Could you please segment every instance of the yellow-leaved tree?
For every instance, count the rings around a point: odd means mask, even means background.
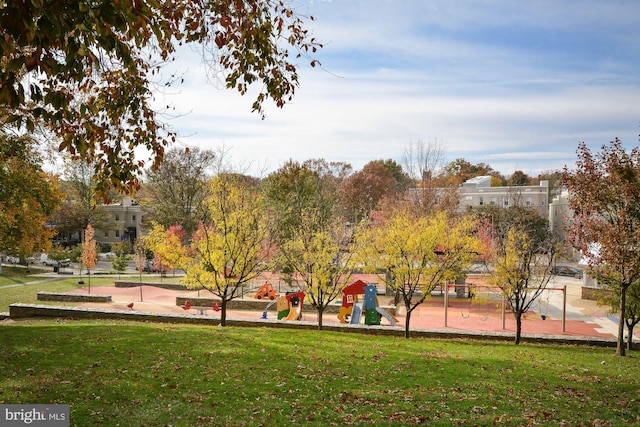
[[[492,244],[485,247],[492,252],[486,259],[492,261],[493,267],[490,271],[489,283],[500,289],[507,306],[513,314],[516,321],[516,333],[514,343],[519,344],[521,340],[523,314],[527,312],[547,287],[552,275],[552,269],[559,249],[557,237],[549,232],[540,234],[530,227],[530,223],[521,223],[513,222],[502,231],[485,233],[492,236]]]
[[[188,287],[208,290],[221,300],[221,326],[226,324],[227,303],[233,299],[241,296],[243,286],[256,277],[268,267],[268,261],[271,254],[271,245],[260,196],[255,183],[249,178],[233,174],[220,174],[211,181],[211,194],[205,203],[205,217],[192,236],[185,236],[180,226],[171,227],[167,230],[156,224],[147,237],[147,245],[163,263],[173,268],[180,268],[186,272],[183,281]]]
[[[325,227],[319,227],[311,211],[303,216],[302,225],[294,231],[292,237],[286,240],[279,248],[279,254],[285,267],[300,279],[298,284],[305,293],[310,303],[317,310],[318,329],[322,329],[323,323],[323,314],[327,306],[339,296],[345,284],[349,279],[351,268],[351,253],[349,249],[350,233],[349,227],[336,221]]]
[[[356,234],[357,254],[357,264],[362,266],[365,270],[377,273],[381,280],[401,298],[406,309],[405,338],[409,338],[410,322],[412,311],[427,299],[434,288],[452,283],[462,275],[465,269],[469,268],[480,247],[476,221],[468,217],[457,218],[441,212],[427,217],[414,217],[407,208],[399,208],[379,223],[372,223],[360,228]]]

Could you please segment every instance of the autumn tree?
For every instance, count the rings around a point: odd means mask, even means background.
[[[301,225],[290,238],[284,241],[279,248],[279,254],[284,266],[299,279],[298,284],[304,292],[317,313],[318,329],[323,329],[323,314],[326,309],[335,299],[341,295],[341,290],[349,279],[352,266],[350,249],[351,229],[340,221],[336,221],[322,228],[316,227],[314,211],[306,211]]]
[[[548,231],[544,236],[539,235],[539,231],[526,222],[514,221],[500,224],[496,229],[489,221],[483,225],[491,230],[485,234],[491,238],[491,243],[485,247],[485,259],[491,260],[489,283],[493,286],[499,288],[507,306],[515,317],[516,325],[515,345],[521,342],[523,317],[546,289],[552,276],[552,269],[560,246],[557,237]],[[490,257],[486,252],[491,251]]]
[[[156,169],[148,169],[147,178],[136,198],[150,221],[155,221],[166,228],[177,224],[181,225],[188,236],[195,231],[202,217],[203,205],[208,193],[213,164],[216,159],[216,153],[212,150],[205,150],[196,147],[185,149],[176,148],[167,151],[162,164]]]
[[[441,174],[441,178],[444,185],[457,186],[468,180],[477,176],[493,176],[492,185],[502,186],[506,184],[506,180],[500,173],[496,171],[488,164],[482,163],[473,164],[462,158],[458,158],[445,166]],[[493,184],[494,178],[495,180],[495,184]]]
[[[34,140],[27,136],[18,136],[4,133],[0,129],[0,250],[19,257],[24,260],[35,252],[51,247],[51,240],[55,231],[44,226],[60,202],[60,196],[57,179],[43,172],[42,167],[42,157],[38,154],[37,145]]]
[[[82,160],[74,160],[70,157],[65,157],[63,165],[63,172],[60,182],[60,186],[62,193],[62,200],[59,207],[50,218],[50,223],[57,231],[59,237],[65,245],[71,244],[77,236],[77,242],[81,242],[83,233],[89,224],[101,230],[110,230],[113,226],[102,204],[103,199],[98,197],[96,185],[97,179],[95,173],[96,165]],[[119,196],[112,192],[108,192],[109,198],[114,199]]]
[[[188,287],[208,290],[221,300],[221,325],[225,326],[228,302],[242,295],[242,288],[268,267],[268,261],[271,255],[271,244],[265,219],[263,206],[259,192],[251,180],[234,174],[222,174],[212,180],[210,194],[205,203],[205,218],[193,235],[189,243],[185,243],[184,232],[180,226],[174,226],[166,230],[157,223],[147,237],[148,246],[162,262],[173,268],[182,268],[185,272],[184,282]]]
[[[401,167],[391,160],[385,161],[378,160],[367,163],[362,170],[354,173],[342,181],[339,189],[340,201],[344,216],[349,222],[356,224],[368,216],[383,198],[389,198],[396,199],[403,194],[409,180],[403,173]]]
[[[339,204],[338,188],[340,184],[348,174],[350,170],[350,165],[342,163],[330,163],[319,158],[301,163],[291,160],[287,162],[276,171],[265,178],[261,186],[271,217],[272,231],[282,240],[292,236],[301,225],[306,211],[313,211],[316,225],[321,228],[329,224],[339,212],[336,211]]]
[[[84,239],[82,243],[82,264],[87,268],[88,278],[88,282],[89,294],[90,292],[90,283],[91,277],[90,273],[91,269],[95,267],[97,263],[97,245],[96,241],[94,237],[94,230],[90,223],[86,228],[84,235]]]
[[[625,309],[625,317],[624,321],[627,328],[627,349],[633,349],[633,335],[635,326],[640,322],[640,282],[634,282],[628,287],[625,300],[626,304]],[[601,284],[605,285],[604,289],[600,289],[596,294],[597,299],[599,304],[610,307],[611,313],[615,314],[619,312],[620,306],[620,297],[619,293],[615,291],[620,280],[616,271],[601,275]]]
[[[627,305],[627,290],[640,279],[640,148],[636,147],[627,153],[619,139],[615,139],[594,155],[585,143],[580,143],[577,150],[578,159],[575,170],[563,169],[564,183],[569,191],[569,206],[574,213],[569,237],[574,244],[581,249],[588,265],[587,272],[614,292],[619,296],[619,319],[616,355],[625,356],[624,330]]]
[[[469,217],[458,218],[449,216],[443,211],[430,216],[413,216],[408,209],[400,209],[382,223],[372,223],[356,232],[357,263],[365,266],[365,270],[377,273],[388,288],[396,292],[401,298],[406,310],[405,337],[409,337],[410,320],[412,312],[429,297],[432,291],[438,286],[445,286],[461,277],[479,251],[480,242],[476,234],[476,222]]]
[[[161,162],[165,149],[175,138],[153,107],[153,88],[178,83],[176,75],[161,80],[163,64],[172,62],[180,45],[198,46],[212,78],[245,95],[255,83],[259,88],[251,108],[264,116],[263,103],[270,98],[279,107],[290,101],[298,85],[298,58],[305,55],[313,66],[317,62],[309,56],[320,46],[304,27],[306,18],[287,6],[285,0],[217,0],[160,2],[106,1],[91,3],[63,0],[56,3],[7,0],[0,9],[0,25],[3,35],[0,39],[0,110],[10,126],[31,133],[40,123],[58,135],[57,150],[75,157],[95,161],[98,191],[102,193],[110,186],[124,190],[136,185],[144,162],[136,159],[135,151],[139,146],[151,152],[153,167]]]
[[[520,170],[516,170],[512,174],[507,181],[507,185],[510,186],[525,186],[530,184],[531,179],[527,174]]]

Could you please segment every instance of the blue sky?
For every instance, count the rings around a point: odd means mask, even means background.
[[[308,26],[325,47],[316,55],[323,68],[312,68],[300,62],[300,84],[294,101],[281,109],[266,103],[267,119],[250,112],[253,98],[222,89],[207,81],[196,54],[184,53],[177,64],[188,69],[184,84],[172,95],[158,102],[174,104],[179,116],[169,122],[180,135],[180,144],[215,149],[223,145],[228,149],[232,161],[257,176],[275,170],[289,159],[301,161],[312,158],[349,162],[357,171],[370,160],[392,158],[400,163],[408,143],[438,141],[443,147],[446,162],[462,157],[473,163],[482,162],[507,175],[518,169],[530,175],[574,165],[577,142],[584,141],[595,151],[617,136],[629,147],[637,146],[640,129],[640,1],[541,0],[531,1],[499,0],[297,0],[292,3],[299,13],[316,17]]]

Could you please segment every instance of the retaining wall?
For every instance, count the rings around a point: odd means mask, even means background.
[[[107,309],[92,309],[72,307],[58,307],[34,304],[17,303],[10,305],[10,317],[14,319],[40,317],[57,318],[103,319],[114,319],[155,322],[215,325],[219,325],[219,318],[206,315],[190,314],[175,314],[142,312]],[[514,338],[514,333],[480,332],[445,330],[435,330],[413,329],[409,332],[411,337],[449,339],[453,338],[462,339],[474,339],[512,342]],[[616,340],[582,336],[560,336],[523,334],[522,342],[583,345],[616,348]],[[264,319],[256,320],[234,319],[227,319],[226,324],[230,326],[257,327],[270,327],[314,330],[318,328],[317,323],[302,321],[287,321]],[[362,333],[378,335],[404,336],[404,327],[330,324],[322,326],[324,331]]]
[[[275,302],[274,300],[243,299],[239,298],[227,302],[227,308],[230,310],[245,310],[264,311],[268,305]],[[176,296],[176,306],[183,306],[187,300],[190,300],[193,306],[211,306],[215,302],[220,303],[220,299],[209,297]],[[324,313],[336,314],[339,313],[341,305],[337,304],[331,304],[325,308]],[[303,312],[308,313],[317,311],[314,307],[307,303],[303,303]],[[380,306],[395,317],[396,314],[396,307],[390,306]],[[275,304],[271,307],[275,310]]]
[[[165,289],[174,290],[189,290],[185,285],[174,283],[154,282],[150,282],[128,281],[119,280],[114,282],[114,286],[120,288],[125,288],[143,286],[151,286]]]
[[[42,301],[52,301],[75,302],[92,302],[107,303],[112,302],[112,295],[89,294],[67,293],[56,293],[52,292],[40,291],[37,295],[37,300]]]

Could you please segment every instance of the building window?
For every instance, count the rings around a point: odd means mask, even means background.
[[[525,201],[525,205],[528,207],[532,206],[532,201],[531,197],[527,197]]]
[[[108,238],[109,236],[109,231],[105,231],[104,233],[104,237]]]
[[[132,215],[132,221],[135,222],[136,220],[136,215]]]
[[[495,197],[491,197],[490,201],[490,205],[496,205],[496,199]]]
[[[503,205],[506,207],[509,206],[509,199],[507,198],[506,197],[503,201]]]
[[[118,238],[120,237],[120,232],[119,230],[115,230],[115,237]]]
[[[479,199],[479,205],[483,205],[484,203],[484,201],[482,195]]]
[[[120,219],[119,214],[115,214],[115,221],[119,221]]]

